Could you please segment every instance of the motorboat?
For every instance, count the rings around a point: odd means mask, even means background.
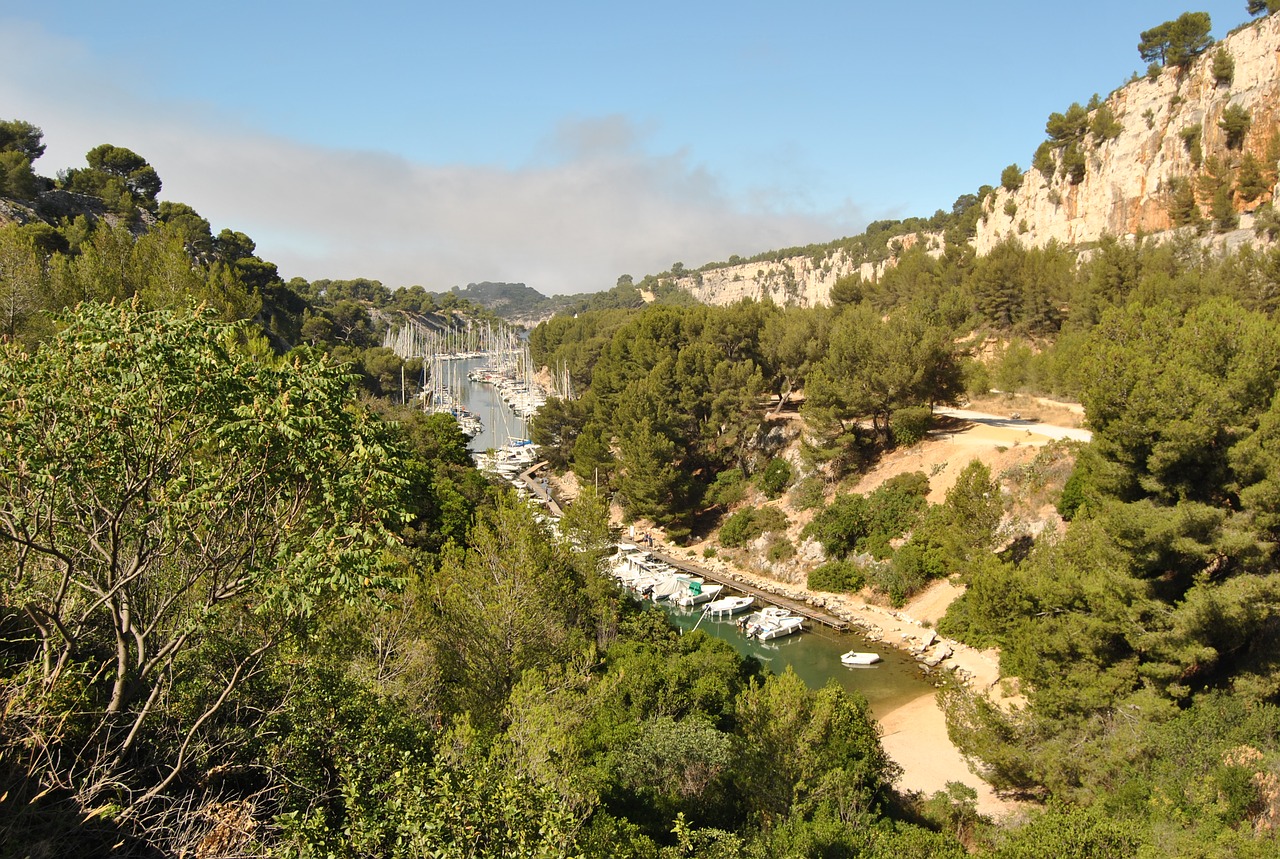
[[[870,652],[849,651],[843,654],[840,658],[842,663],[846,665],[863,666],[872,665],[881,661],[881,655]]]
[[[673,599],[676,604],[683,607],[690,607],[709,602],[717,598],[724,586],[717,584],[707,585],[700,582],[691,582],[685,593]]]
[[[763,641],[785,636],[802,630],[803,617],[791,614],[790,610],[784,608],[769,606],[748,616],[740,622],[747,637]]]
[[[651,591],[651,596],[654,601],[665,599],[675,601],[689,593],[695,584],[701,586],[704,581],[700,578],[673,572],[664,579],[655,584]]]
[[[703,606],[703,613],[715,617],[724,617],[731,616],[747,609],[754,604],[754,596],[728,596],[709,602]]]

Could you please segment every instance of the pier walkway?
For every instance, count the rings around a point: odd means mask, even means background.
[[[758,601],[775,605],[788,609],[795,614],[838,631],[846,631],[850,624],[844,620],[805,603],[776,594],[709,569],[687,559],[676,557],[648,546],[642,545],[638,547],[672,566],[692,574],[755,597]]]
[[[550,491],[549,486],[539,479],[533,476],[535,472],[547,465],[547,461],[541,461],[531,466],[520,474],[520,479],[532,494],[544,504],[551,515],[557,518],[563,515],[563,511]]]

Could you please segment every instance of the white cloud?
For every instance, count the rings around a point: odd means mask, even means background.
[[[278,264],[284,277],[375,277],[391,287],[419,283],[433,291],[481,280],[524,282],[545,293],[593,291],[610,287],[621,273],[639,276],[663,270],[677,260],[689,265],[791,245],[824,241],[858,231],[865,221],[855,206],[823,216],[778,208],[787,195],[760,188],[740,200],[727,193],[715,173],[680,151],[654,154],[645,150],[646,132],[623,116],[566,121],[517,168],[417,163],[388,152],[338,150],[264,134],[204,102],[158,103],[113,81],[128,80],[137,69],[110,69],[78,45],[26,26],[7,23],[0,30],[0,46],[9,69],[27,69],[0,79],[0,105],[43,129],[48,150],[36,169],[46,174],[83,163],[83,152],[104,141],[132,149],[150,161],[165,183],[161,198],[189,203],[215,225],[244,231],[258,243],[258,254]]]

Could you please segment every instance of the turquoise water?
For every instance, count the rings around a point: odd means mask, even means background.
[[[909,655],[882,642],[871,642],[855,632],[838,632],[806,620],[803,631],[778,639],[763,642],[746,638],[737,627],[736,618],[714,619],[702,616],[700,608],[684,608],[661,602],[657,604],[680,630],[701,629],[732,644],[739,653],[756,657],[774,673],[781,673],[788,665],[812,688],[819,688],[833,680],[847,690],[859,692],[867,698],[874,716],[881,717],[890,711],[934,689],[932,681],[923,674],[917,662]],[[876,652],[883,660],[872,666],[847,666],[840,662],[840,655],[851,650]],[[758,601],[752,610],[760,608]]]

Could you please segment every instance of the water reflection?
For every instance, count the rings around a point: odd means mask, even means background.
[[[833,680],[847,690],[861,692],[870,703],[873,714],[879,717],[921,695],[934,691],[933,682],[922,673],[916,661],[908,654],[883,642],[873,642],[854,632],[840,633],[807,621],[803,632],[764,642],[747,638],[739,629],[734,618],[715,619],[703,616],[699,608],[683,608],[661,602],[657,604],[678,628],[688,631],[696,628],[729,642],[741,654],[755,657],[776,674],[790,666],[810,688],[819,688]],[[869,651],[880,654],[883,661],[873,666],[848,666],[840,662],[840,655],[850,650]]]

